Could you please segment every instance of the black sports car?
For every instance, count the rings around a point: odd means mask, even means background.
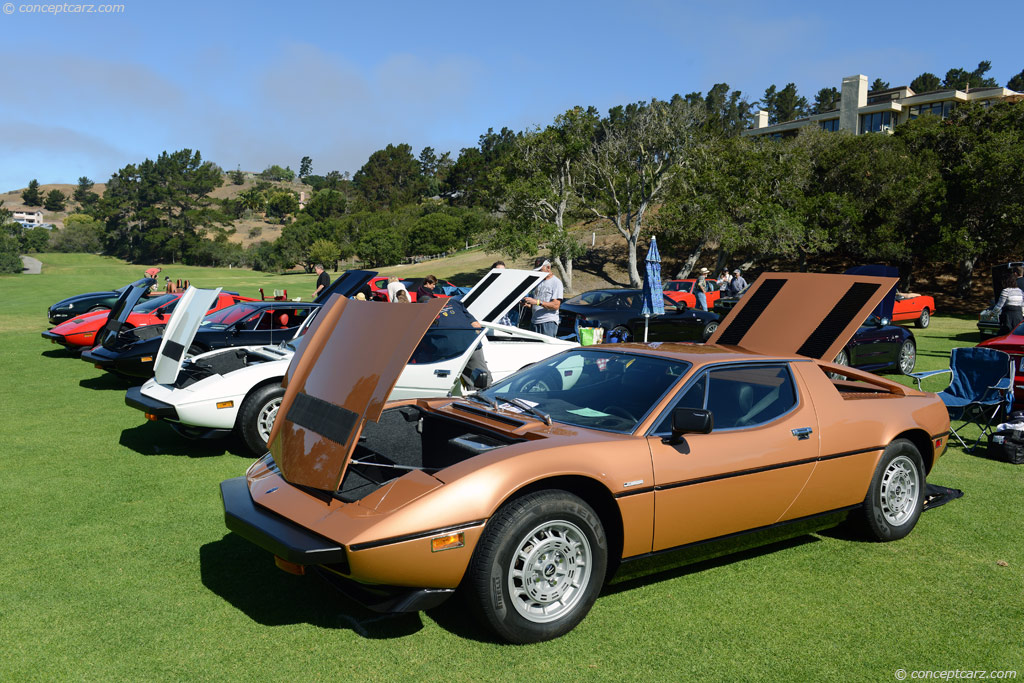
[[[562,337],[575,334],[577,324],[581,326],[600,326],[606,330],[606,339],[614,336],[620,341],[642,341],[644,337],[645,318],[641,315],[642,303],[642,289],[600,289],[586,292],[564,301],[559,309],[560,321],[557,336]],[[714,332],[721,317],[715,313],[688,307],[685,303],[677,303],[660,293],[664,300],[665,311],[664,315],[650,316],[648,323],[648,341],[704,341]]]
[[[837,364],[845,365],[873,372],[892,370],[906,374],[913,372],[916,362],[916,341],[910,329],[900,325],[890,325],[888,319],[872,316],[857,331],[848,344],[840,351],[835,360]]]
[[[157,280],[150,278],[145,278],[134,283],[129,284],[114,290],[85,293],[63,299],[50,306],[48,310],[48,319],[51,324],[56,325],[88,312],[111,309],[125,291],[134,286],[145,286],[148,290]]]
[[[218,348],[248,346],[271,345],[290,339],[312,310],[321,307],[333,293],[351,297],[363,289],[376,272],[357,270],[351,270],[341,274],[314,302],[266,301],[243,302],[209,314],[204,319],[187,353],[193,355]],[[101,344],[82,354],[82,359],[100,368],[127,376],[147,378],[153,376],[153,361],[160,347],[164,325],[150,325],[103,336]]]
[[[219,348],[239,346],[272,345],[292,338],[298,328],[312,310],[318,308],[319,304],[284,301],[257,301],[239,303],[207,315],[187,352],[192,355]],[[153,375],[153,361],[160,347],[164,325],[151,325],[125,331],[115,337],[107,337],[102,344],[82,354],[82,359],[100,368],[123,375],[147,378]]]

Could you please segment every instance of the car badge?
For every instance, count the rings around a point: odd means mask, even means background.
[[[643,481],[645,480],[641,479],[639,480],[635,480],[623,483],[623,487],[631,487],[641,485],[645,482]]]

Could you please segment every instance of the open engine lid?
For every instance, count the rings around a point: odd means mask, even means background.
[[[202,321],[220,294],[221,288],[212,290],[189,287],[179,301],[164,330],[162,340],[154,364],[154,377],[158,384],[174,384],[180,370],[186,351],[192,343]]]
[[[545,272],[508,269],[492,269],[460,300],[478,321],[495,323],[506,314],[547,276]]]
[[[346,297],[350,297],[354,296],[369,283],[372,278],[377,276],[377,271],[355,270],[347,270],[339,276],[324,289],[314,300],[315,303],[323,303],[327,301],[331,295],[336,294]]]
[[[741,347],[747,350],[767,354],[797,354],[817,359],[833,359],[897,282],[897,278],[861,275],[801,273],[764,273],[755,281],[706,343]]]
[[[436,298],[424,303],[402,304],[357,301],[333,295],[311,326],[289,365],[285,380],[286,392],[269,438],[270,450],[284,477],[291,483],[329,491],[338,490],[365,420],[377,421],[401,373],[419,342],[444,305],[445,299]]]
[[[94,339],[96,344],[106,346],[108,342],[113,341],[120,332],[124,323],[134,307],[139,301],[156,282],[155,278],[143,278],[132,283],[123,291],[109,313],[106,321],[97,333]]]

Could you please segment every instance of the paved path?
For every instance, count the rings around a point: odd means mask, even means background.
[[[27,274],[40,274],[41,272],[42,262],[35,258],[22,255],[21,258],[23,265],[23,272]]]

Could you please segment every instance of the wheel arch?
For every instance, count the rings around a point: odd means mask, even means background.
[[[236,416],[236,426],[241,413],[241,405],[247,400],[256,392],[266,386],[271,385],[280,385],[283,379],[283,375],[279,377],[268,377],[257,382],[247,390],[241,402],[240,403],[239,410]]]
[[[623,523],[621,513],[610,490],[597,480],[581,475],[562,475],[537,480],[518,489],[504,500],[499,507],[503,506],[514,500],[539,491],[550,490],[562,490],[577,496],[591,506],[598,515],[604,529],[608,545],[608,563],[605,580],[613,576],[621,560],[623,544]]]
[[[895,436],[893,440],[900,439],[905,439],[913,444],[917,449],[922,459],[925,469],[926,474],[930,473],[934,462],[934,450],[931,437],[927,432],[921,429],[909,429]]]

